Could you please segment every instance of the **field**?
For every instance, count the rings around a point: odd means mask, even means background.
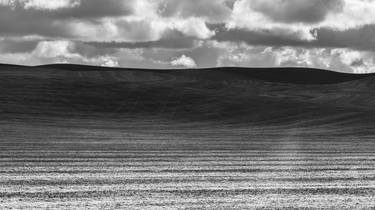
[[[375,75],[356,76],[307,71],[307,78],[293,69],[280,71],[295,76],[282,78],[278,81],[266,74],[249,74],[237,69],[190,70],[172,71],[109,69],[69,65],[33,67],[10,66],[2,65],[0,69],[0,209],[62,208],[67,209],[87,208],[92,209],[250,209],[289,208],[369,209],[375,207]]]

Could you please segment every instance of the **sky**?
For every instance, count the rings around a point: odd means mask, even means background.
[[[145,68],[200,68],[224,66],[253,67],[268,67],[291,66],[321,68],[344,72],[362,73],[375,72],[375,0],[370,0],[0,0],[0,63],[35,65],[55,63],[70,63],[118,67]]]

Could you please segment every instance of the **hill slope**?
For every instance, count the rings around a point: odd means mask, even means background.
[[[4,102],[0,106],[4,113],[65,117],[99,116],[113,118],[126,118],[130,116],[156,116],[160,118],[180,121],[188,120],[227,121],[242,123],[268,124],[277,123],[287,123],[294,120],[303,121],[312,117],[324,117],[328,114],[332,115],[339,114],[363,113],[363,120],[372,120],[367,118],[374,110],[373,83],[375,76],[371,75],[355,75],[308,69],[232,69],[228,68],[199,70],[156,70],[114,69],[97,67],[66,65],[53,65],[42,67],[17,67],[11,66],[2,68],[0,72],[0,100]]]
[[[0,74],[0,181],[3,191],[0,195],[0,208],[52,208],[56,207],[73,208],[203,208],[209,206],[213,208],[302,208],[306,207],[325,208],[367,208],[375,205],[374,196],[375,150],[375,75],[351,75],[311,69],[240,69],[230,68],[195,70],[159,70],[117,69],[71,65],[55,65],[31,67],[0,65]]]

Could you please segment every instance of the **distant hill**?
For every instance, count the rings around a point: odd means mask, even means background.
[[[166,120],[245,124],[260,125],[285,124],[298,122],[310,126],[319,122],[341,123],[351,127],[355,126],[375,125],[375,113],[374,74],[363,75],[347,74],[315,69],[289,68],[263,69],[228,68],[177,70],[153,70],[110,68],[62,64],[31,67],[4,65],[0,65],[0,108],[3,117],[36,119],[46,117],[73,118],[71,117],[111,118],[119,120],[125,120],[150,116]]]
[[[176,71],[189,71],[189,74],[203,74],[208,72],[227,73],[236,74],[240,77],[258,79],[273,82],[303,84],[327,84],[345,82],[364,78],[375,75],[375,74],[355,74],[336,72],[327,70],[308,68],[284,68],[286,67],[278,68],[249,68],[227,67],[216,68],[200,69],[165,70],[149,69],[137,69],[115,68],[83,65],[63,64],[52,64],[50,65],[38,66],[44,68],[49,68],[73,71],[114,71],[112,70],[121,71],[147,71],[164,72],[166,71],[174,73]]]

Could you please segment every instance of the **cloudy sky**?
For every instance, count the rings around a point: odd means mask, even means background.
[[[375,72],[375,0],[370,0],[0,0],[0,63],[32,65],[52,63],[75,63],[106,66],[153,68],[182,68],[228,66],[255,67],[284,66],[307,66],[355,73]]]

